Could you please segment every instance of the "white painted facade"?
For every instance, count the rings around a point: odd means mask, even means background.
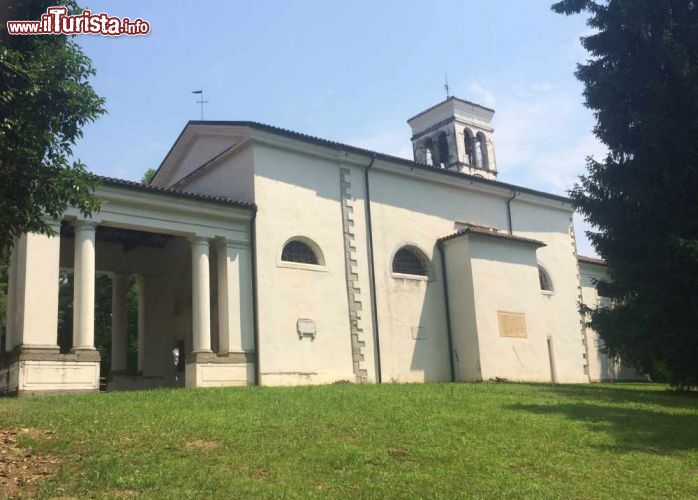
[[[94,354],[94,272],[110,272],[117,284],[130,274],[139,276],[139,373],[124,375],[123,286],[113,286],[112,386],[116,388],[178,385],[194,386],[319,384],[338,382],[411,382],[509,380],[572,383],[602,379],[577,307],[585,292],[585,267],[578,265],[569,199],[497,182],[490,109],[452,98],[411,119],[416,163],[252,122],[190,122],[172,147],[149,187],[107,179],[97,194],[104,201],[101,212],[86,222],[74,212],[65,214],[61,238],[29,234],[20,239],[12,255],[7,351],[0,377],[0,389],[21,392],[97,389],[100,356]],[[73,349],[60,354],[56,344],[58,268],[75,270]],[[423,165],[424,139],[446,130],[450,159],[443,167]],[[393,260],[405,246],[424,264],[424,275],[394,271]],[[293,261],[281,256],[287,243],[298,241],[311,249],[315,263]],[[483,138],[475,164],[468,160],[467,129]],[[183,345],[187,354],[184,374],[176,375],[171,349]],[[539,265],[552,280],[552,292],[540,289]],[[123,238],[143,243],[126,249]]]

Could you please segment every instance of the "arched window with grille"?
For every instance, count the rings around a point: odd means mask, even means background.
[[[429,271],[429,260],[420,250],[413,246],[407,245],[399,249],[394,255],[392,265],[392,272],[397,274],[428,277]]]
[[[552,293],[554,290],[552,281],[550,276],[548,272],[540,265],[538,265],[538,269],[540,286],[541,291],[548,292]]]
[[[299,238],[295,238],[290,240],[284,245],[281,256],[281,260],[284,262],[288,262],[315,265],[321,265],[323,264],[319,249],[314,249],[312,244]]]

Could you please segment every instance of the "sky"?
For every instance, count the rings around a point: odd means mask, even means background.
[[[76,38],[98,71],[91,84],[106,101],[107,114],[87,127],[74,152],[94,173],[139,181],[146,169],[157,167],[188,120],[200,119],[200,109],[191,91],[203,89],[207,102],[203,116],[208,120],[253,120],[412,159],[408,118],[445,98],[444,79],[447,74],[451,94],[495,109],[494,138],[499,180],[564,195],[583,171],[586,155],[603,156],[604,148],[593,135],[594,115],[583,106],[582,85],[574,78],[576,64],[588,58],[578,39],[589,32],[583,16],[564,17],[550,11],[551,0],[422,0],[259,0],[255,1],[193,0],[82,0],[81,5],[89,10],[150,21],[151,34],[141,37],[104,37],[82,34]],[[589,228],[579,216],[575,218],[579,254],[595,255],[583,233]]]

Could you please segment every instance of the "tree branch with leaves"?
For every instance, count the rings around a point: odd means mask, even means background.
[[[0,253],[7,250],[15,237],[29,231],[49,234],[53,233],[45,218],[59,218],[68,207],[75,207],[87,216],[99,210],[99,204],[93,194],[98,182],[81,161],[72,159],[73,147],[82,136],[82,127],[104,114],[104,100],[95,93],[89,82],[95,71],[90,60],[73,39],[65,36],[9,36],[4,21],[0,27],[0,178]],[[20,0],[4,3],[0,19],[35,20],[56,1]],[[63,2],[72,14],[81,10],[74,1]]]

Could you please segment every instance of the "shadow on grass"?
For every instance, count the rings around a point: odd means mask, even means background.
[[[569,385],[546,385],[530,384],[540,388],[545,387],[547,393],[587,401],[595,401],[614,404],[643,404],[668,408],[679,409],[698,410],[698,392],[679,392],[667,389],[661,389],[640,383],[636,384],[619,384],[605,383],[603,384]]]
[[[613,440],[612,444],[599,445],[598,448],[621,453],[632,452],[643,452],[660,455],[668,455],[678,452],[698,449],[698,414],[694,413],[664,411],[623,406],[627,401],[612,399],[616,404],[596,404],[588,402],[567,403],[544,405],[524,404],[508,406],[510,410],[521,411],[539,415],[560,416],[586,424],[588,431],[607,433]],[[662,403],[653,399],[652,403]]]

